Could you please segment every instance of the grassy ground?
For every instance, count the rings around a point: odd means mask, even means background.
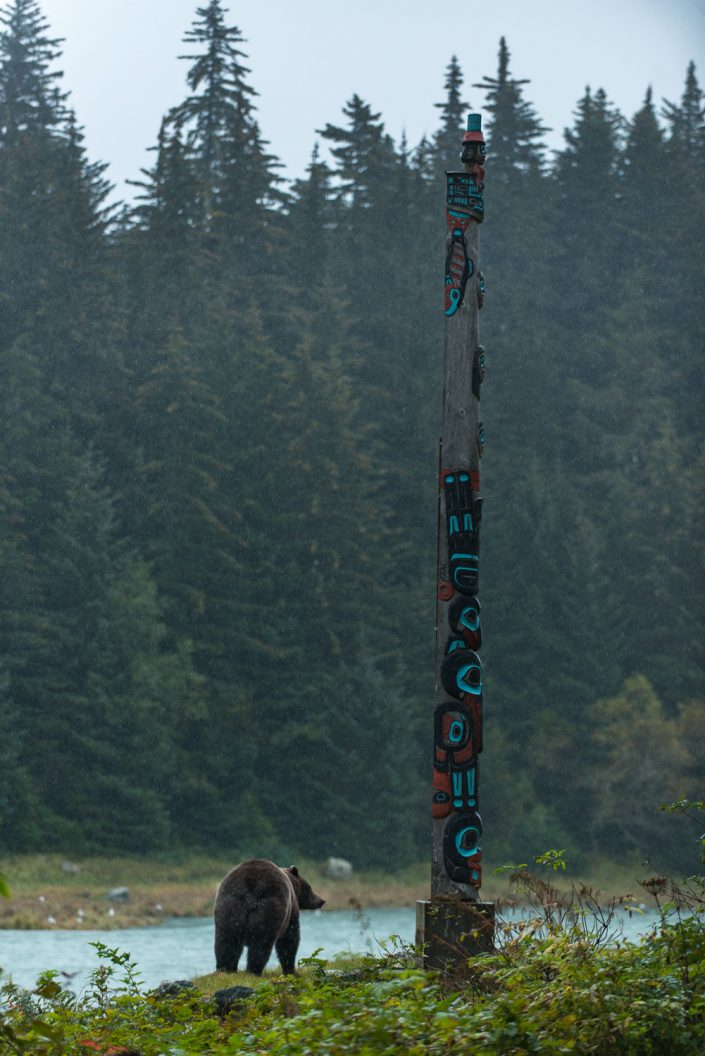
[[[194,977],[191,981],[204,996],[211,997],[219,990],[235,986],[246,986],[254,989],[264,981],[270,981],[276,978],[282,979],[281,970],[279,968],[266,970],[262,976],[258,976],[242,971],[235,973],[215,972],[202,976]],[[299,969],[299,975],[306,974]]]
[[[53,928],[98,929],[152,925],[168,917],[210,916],[217,884],[235,862],[230,859],[209,856],[130,858],[126,857],[71,859],[78,871],[65,872],[61,855],[23,855],[0,859],[0,870],[7,876],[12,896],[10,900],[0,899],[0,928]],[[366,908],[413,906],[418,898],[429,897],[429,867],[425,863],[399,870],[394,876],[380,873],[356,873],[347,881],[335,881],[325,878],[316,862],[298,861],[301,871],[327,901],[326,909],[344,909],[359,905]],[[610,894],[637,893],[648,904],[647,894],[639,889],[637,881],[645,872],[636,867],[597,862],[590,875],[578,878]],[[485,883],[482,894],[487,900],[512,898],[512,883],[508,876],[494,876],[491,866],[485,868]],[[106,896],[109,889],[125,885],[131,894],[127,902],[110,902]],[[576,878],[568,874],[551,874],[551,881],[567,887]]]

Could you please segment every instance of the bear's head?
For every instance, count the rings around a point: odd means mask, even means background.
[[[314,910],[319,909],[325,904],[325,900],[316,894],[309,883],[301,876],[296,866],[292,866],[285,870],[290,878],[295,891],[299,908],[303,910]]]

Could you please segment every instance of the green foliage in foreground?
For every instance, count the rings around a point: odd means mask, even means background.
[[[694,913],[685,913],[675,904],[665,907],[660,927],[639,944],[606,944],[576,918],[572,924],[558,923],[549,915],[507,933],[499,953],[474,959],[462,984],[414,968],[411,951],[393,949],[380,958],[361,959],[354,968],[331,971],[316,956],[303,962],[305,973],[295,978],[272,977],[260,983],[253,998],[240,1004],[224,1021],[214,1016],[212,1001],[199,991],[168,999],[140,992],[138,976],[127,955],[101,946],[102,963],[86,993],[77,999],[63,990],[49,972],[31,994],[6,985],[3,992],[4,1018],[0,1022],[0,1052],[52,1056],[125,1050],[145,1056],[188,1056],[192,1054],[263,1053],[273,1056],[403,1053],[411,1054],[482,1053],[504,1056],[553,1053],[695,1055],[705,1051],[705,921],[701,885]]]

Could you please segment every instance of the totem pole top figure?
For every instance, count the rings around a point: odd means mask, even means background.
[[[484,136],[481,127],[481,115],[474,113],[467,116],[467,129],[463,137],[463,146],[461,156],[462,162],[469,168],[476,165],[482,165],[486,156],[486,150]]]

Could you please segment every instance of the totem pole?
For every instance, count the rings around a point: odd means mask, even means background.
[[[439,465],[438,572],[436,619],[436,685],[434,733],[432,815],[433,833],[431,899],[417,903],[417,944],[424,948],[424,963],[430,967],[453,967],[462,964],[469,955],[493,947],[494,904],[479,901],[482,873],[482,824],[479,811],[479,760],[483,738],[483,690],[479,588],[480,531],[482,514],[479,467],[484,445],[484,431],[479,416],[480,393],[485,371],[485,351],[479,343],[478,315],[484,300],[484,277],[479,269],[478,228],[484,217],[484,175],[485,147],[480,114],[470,114],[461,153],[464,170],[446,172],[445,342],[443,407]]]

